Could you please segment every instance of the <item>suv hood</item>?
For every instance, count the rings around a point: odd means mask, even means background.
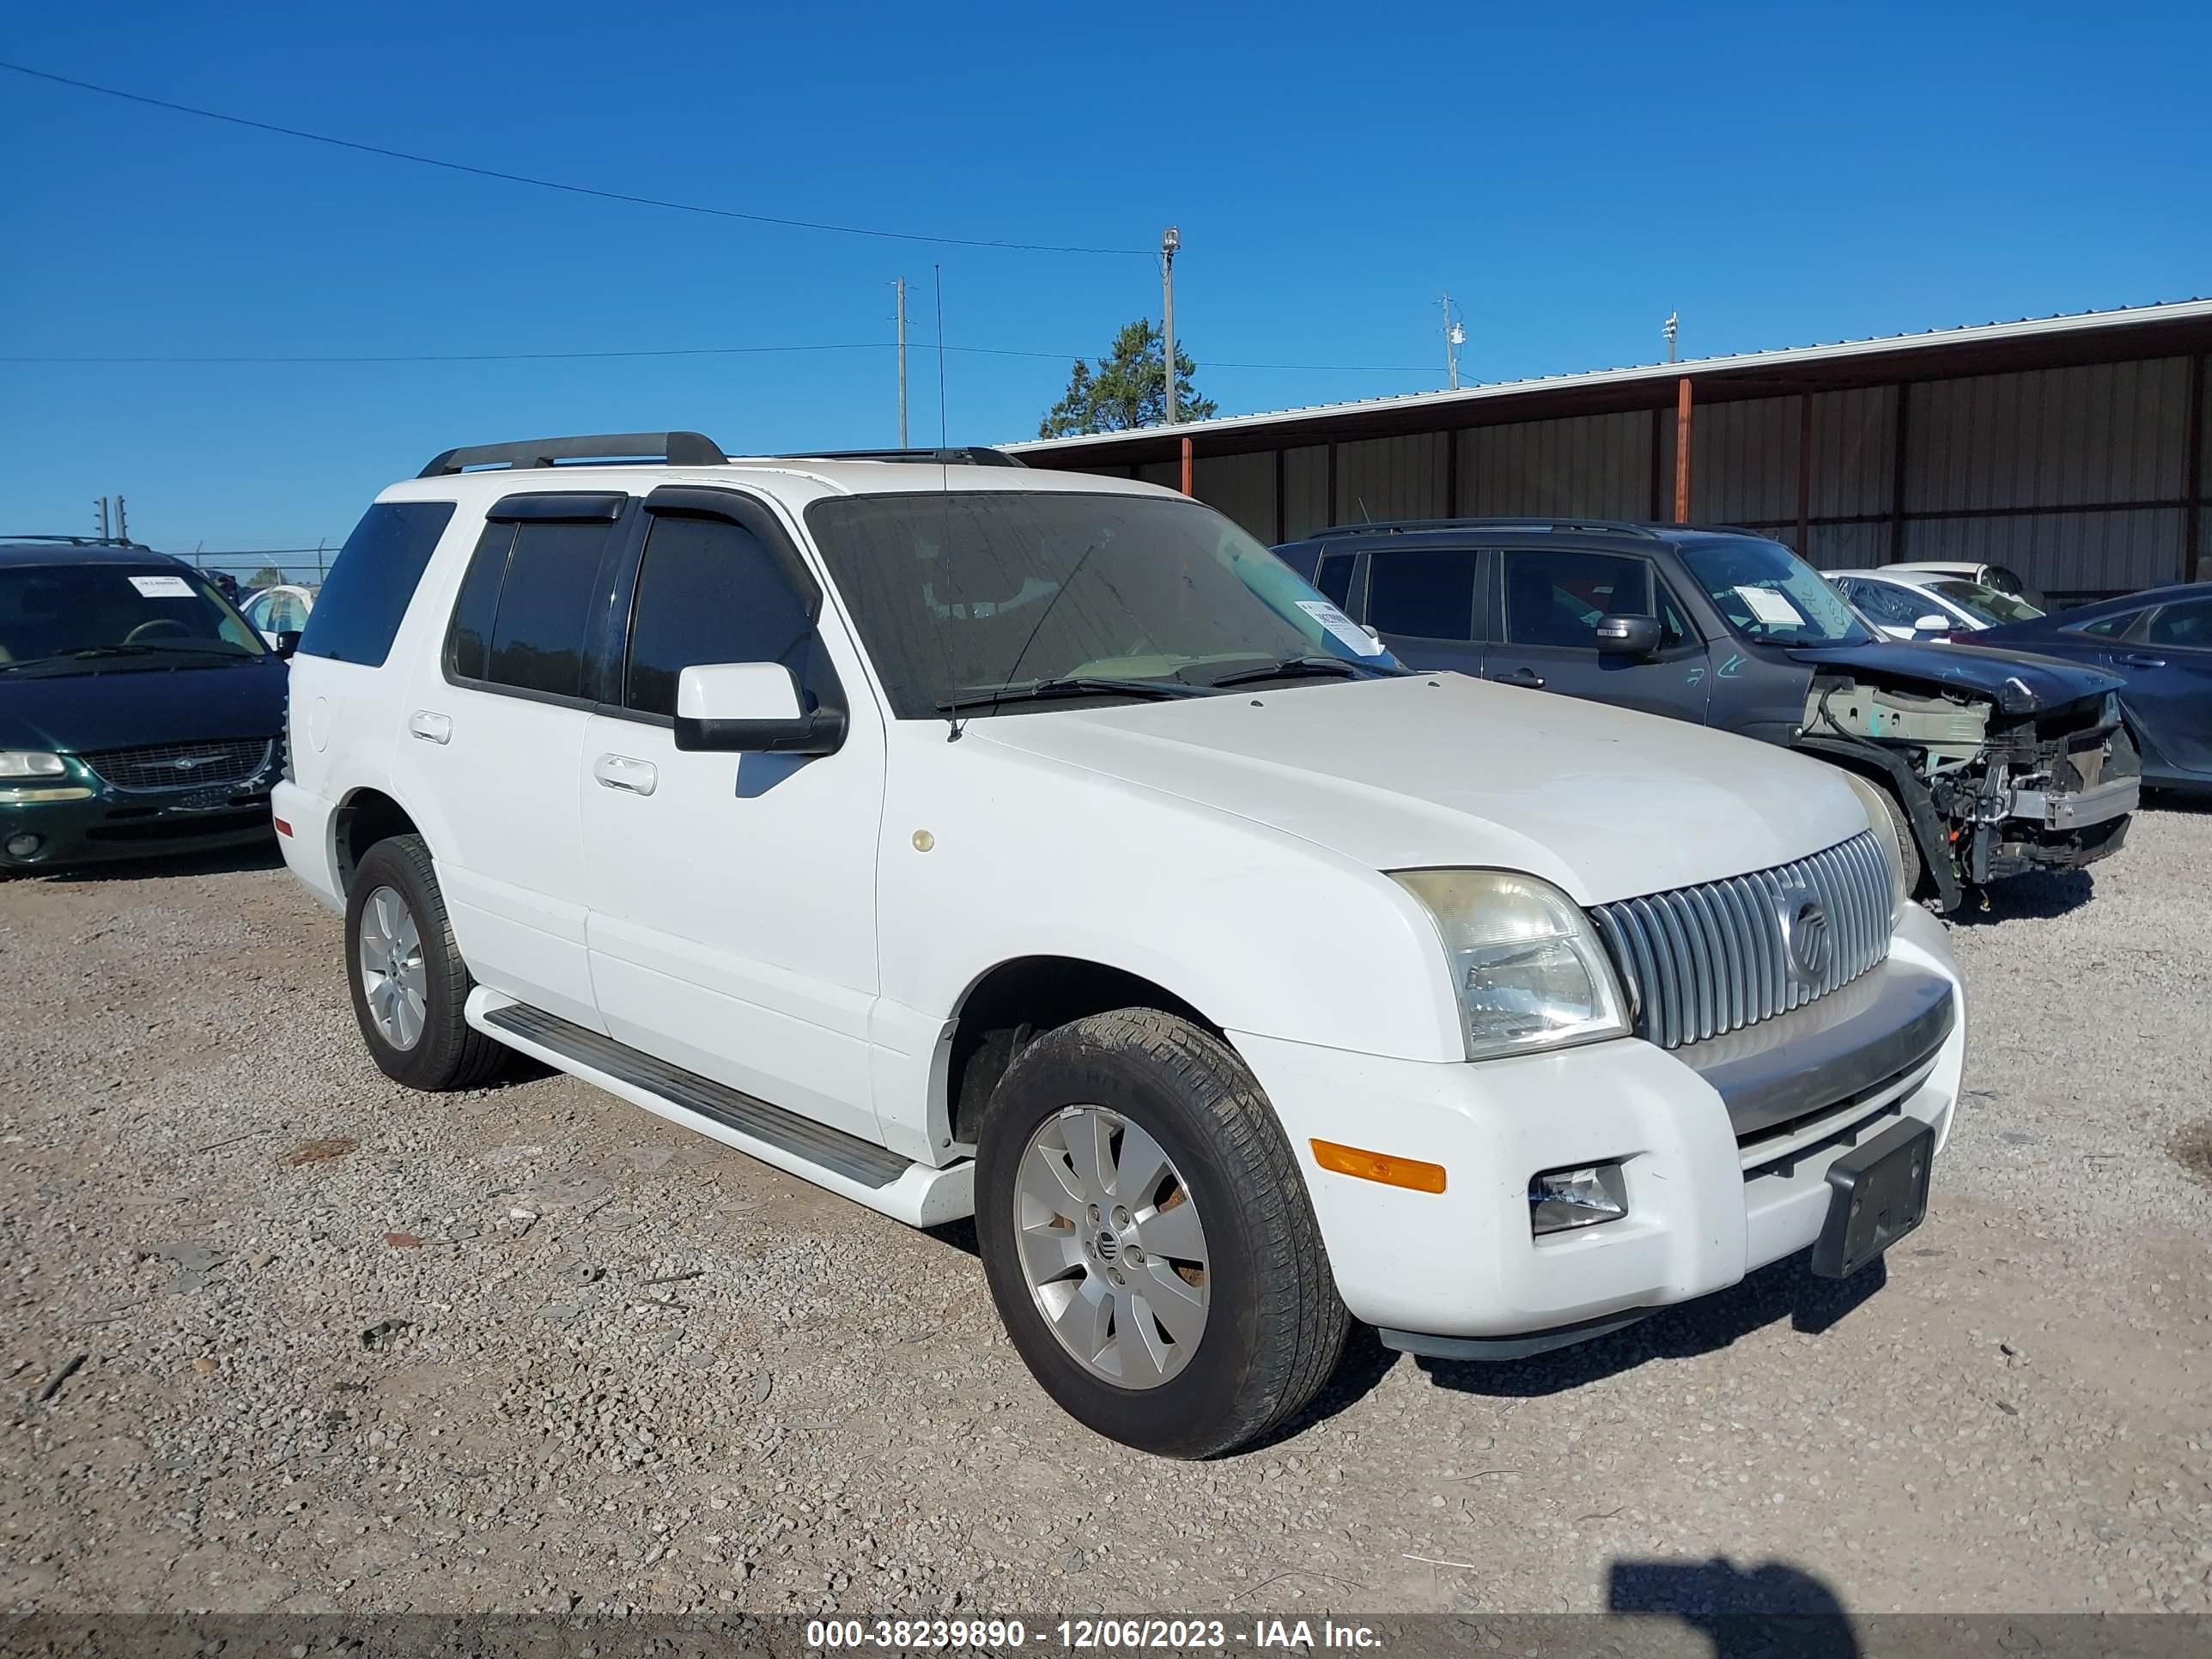
[[[1789,650],[1790,659],[1817,669],[1839,669],[1948,690],[1978,693],[1992,699],[2005,714],[2022,715],[2047,712],[2119,689],[2123,678],[2057,659],[2021,651],[1974,645],[1967,648],[1895,641],[1860,646],[1800,647]]]
[[[286,670],[272,658],[230,664],[150,668],[97,673],[0,675],[0,746],[88,752],[170,742],[275,737],[283,726]]]
[[[975,720],[969,738],[1110,777],[1293,834],[1374,870],[1456,866],[1508,867],[1541,875],[1586,905],[1741,874],[1809,855],[1866,829],[1856,794],[1826,765],[1753,740],[1550,693],[1501,687],[1450,672],[1091,709],[1059,709]]]

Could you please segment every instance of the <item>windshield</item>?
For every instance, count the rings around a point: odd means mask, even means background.
[[[1779,544],[1751,538],[1730,538],[1683,544],[1680,557],[1735,633],[1753,641],[1789,646],[1864,644],[1874,639],[1847,602],[1810,566]]]
[[[1939,581],[1931,585],[1934,592],[1989,625],[2033,620],[2045,614],[2041,609],[2013,595],[1970,581],[1960,580]]]
[[[198,575],[170,565],[84,564],[0,568],[0,673],[38,666],[46,672],[97,672],[264,656],[266,649],[258,635]]]
[[[1098,697],[1199,694],[1232,677],[1243,690],[1270,664],[1301,664],[1319,679],[1402,672],[1385,649],[1256,541],[1224,517],[1192,501],[1116,493],[960,492],[827,499],[809,508],[808,524],[899,718],[929,718],[957,703],[1003,691],[1077,679]]]

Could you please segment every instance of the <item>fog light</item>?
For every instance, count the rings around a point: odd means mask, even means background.
[[[31,834],[19,834],[9,839],[5,844],[5,850],[11,857],[27,858],[35,854],[42,845],[42,837]]]
[[[1528,1192],[1532,1233],[1539,1237],[1592,1225],[1618,1218],[1627,1213],[1621,1164],[1608,1164],[1540,1173],[1531,1178]]]

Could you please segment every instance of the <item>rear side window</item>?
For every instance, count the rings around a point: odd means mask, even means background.
[[[736,524],[714,520],[664,516],[653,520],[638,578],[624,684],[624,705],[636,712],[672,717],[678,676],[685,666],[732,662],[780,662],[805,684],[816,635],[809,603],[793,589],[777,559],[757,538]]]
[[[2195,649],[2212,649],[2212,599],[2202,599],[2161,606],[2144,632],[2145,644]]]
[[[1380,633],[1460,641],[1474,638],[1474,593],[1479,553],[1472,549],[1381,550],[1370,556],[1367,622]],[[1350,560],[1343,560],[1348,583]]]
[[[322,586],[298,647],[298,653],[370,666],[382,665],[434,547],[456,509],[453,502],[407,501],[373,504],[345,543]]]
[[[447,664],[453,677],[495,687],[566,698],[582,697],[592,610],[611,530],[608,522],[526,521],[488,523],[465,574],[449,633]]]

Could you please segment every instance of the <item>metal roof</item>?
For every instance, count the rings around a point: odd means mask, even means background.
[[[1576,402],[1595,400],[1620,407],[1650,406],[1683,377],[1693,380],[1700,394],[1724,390],[1730,381],[1752,381],[1762,392],[1801,388],[1771,384],[1778,371],[1796,371],[1795,381],[1863,384],[1867,377],[1838,374],[1839,370],[1881,368],[1893,378],[1974,371],[1983,357],[1992,370],[2042,355],[2068,362],[2113,334],[2212,332],[2212,298],[2190,300],[1696,359],[1528,378],[1451,390],[1397,395],[1115,432],[1005,444],[1008,452],[1057,456],[1135,447],[1164,453],[1182,438],[1280,437],[1278,428],[1314,425],[1366,435],[1366,429],[1395,430],[1459,423],[1438,417],[1445,410],[1463,410],[1473,416],[1486,404],[1563,394]],[[1213,442],[1207,452],[1219,453],[1233,447]]]

